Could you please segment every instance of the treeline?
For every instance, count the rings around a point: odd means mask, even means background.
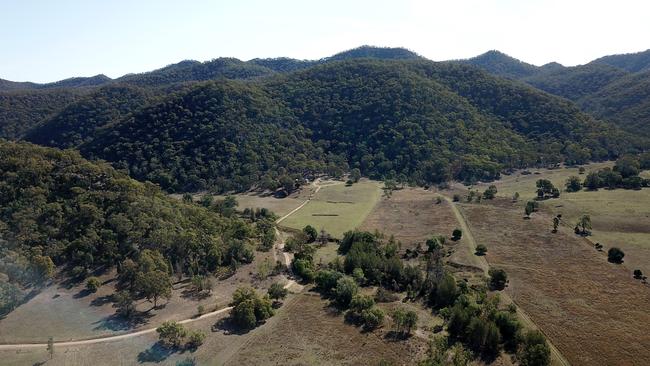
[[[25,143],[0,142],[0,271],[6,275],[9,282],[24,286],[39,285],[51,278],[60,270],[81,279],[91,272],[117,266],[122,277],[126,267],[135,266],[143,275],[159,271],[169,274],[207,274],[222,266],[233,266],[252,261],[253,249],[258,237],[257,231],[249,222],[234,215],[227,217],[218,213],[216,207],[204,208],[197,204],[180,202],[171,198],[151,183],[139,183],[116,171],[107,164],[88,162],[74,152],[41,147]],[[151,274],[142,280],[158,280]]]

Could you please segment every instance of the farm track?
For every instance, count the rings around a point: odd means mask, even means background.
[[[477,267],[483,269],[485,275],[488,276],[489,264],[485,258],[485,257],[474,255],[477,244],[472,234],[468,223],[464,216],[449,197],[440,194],[439,196],[449,202],[453,212],[456,217],[464,236],[469,244],[469,248],[468,249],[474,258],[476,258],[475,263]],[[528,328],[540,330],[543,334],[543,330],[535,324],[528,314],[526,314],[506,292],[500,293],[501,298],[513,303],[517,306],[517,314],[520,319]],[[548,336],[546,336],[551,352],[551,361],[553,365],[569,366],[570,364],[557,348],[553,345]]]
[[[150,328],[118,335],[101,337],[72,341],[58,342],[54,342],[55,346],[65,347],[74,346],[80,346],[106,342],[111,342],[118,341],[135,337],[155,332],[157,328]],[[39,348],[46,347],[47,343],[18,343],[16,344],[0,344],[0,351],[7,350],[17,350],[29,348]],[[312,184],[315,188],[314,192],[311,194],[307,200],[284,216],[275,221],[277,224],[284,220],[305,206],[320,189],[321,185],[319,184],[320,180],[316,179]],[[186,324],[211,317],[219,315],[232,309],[232,307],[226,307],[200,316],[178,321],[179,324]],[[291,259],[289,254],[283,251],[284,245],[284,240],[280,240],[274,249],[273,256],[277,260],[277,251],[282,252],[285,264],[289,266]],[[288,289],[297,283],[293,280],[289,279],[284,288]],[[276,235],[280,235],[279,231],[276,227]]]

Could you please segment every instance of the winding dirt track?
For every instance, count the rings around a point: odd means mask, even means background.
[[[57,346],[65,347],[70,346],[79,346],[107,342],[117,341],[135,337],[155,332],[157,328],[149,328],[129,333],[112,336],[108,336],[74,341],[58,342],[53,343]],[[32,348],[39,348],[46,347],[48,343],[23,343],[21,344],[0,344],[0,351],[7,350],[16,350]],[[232,307],[226,307],[200,316],[178,321],[179,324],[186,324],[221,314],[232,309]],[[316,188],[307,200],[287,214],[277,220],[276,223],[279,223],[287,218],[305,206],[311,199],[321,188],[319,184],[320,180],[318,179],[311,184]],[[285,264],[289,266],[291,260],[290,255],[282,250],[284,246],[284,241],[280,240],[276,245],[274,252],[274,257],[277,261],[277,251],[282,252]],[[293,280],[289,279],[283,288],[288,288],[297,283]],[[279,237],[279,232],[276,227],[276,233]]]

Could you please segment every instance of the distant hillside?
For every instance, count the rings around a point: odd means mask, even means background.
[[[79,147],[86,156],[104,159],[115,162],[116,166],[127,168],[133,178],[153,181],[170,190],[198,190],[211,188],[218,190],[245,189],[261,180],[278,181],[286,174],[299,174],[310,171],[324,171],[324,155],[322,150],[312,144],[307,131],[301,127],[292,114],[282,103],[255,85],[230,81],[221,81],[197,85],[184,92],[173,95],[159,103],[155,103],[120,122],[100,130],[93,139]]]
[[[134,74],[126,75],[117,79],[115,81],[141,86],[159,86],[168,84],[192,81],[202,81],[221,78],[234,79],[248,79],[268,75],[274,72],[265,67],[244,62],[234,58],[219,58],[211,61],[204,62],[192,61],[184,61],[153,71],[140,74]]]
[[[393,178],[418,184],[430,184],[453,178],[469,181],[494,179],[502,169],[553,163],[563,160],[579,163],[591,159],[609,158],[638,146],[639,141],[580,112],[576,106],[565,100],[507,80],[494,77],[471,66],[415,60],[377,60],[360,59],[327,63],[299,71],[251,82],[221,81],[193,86],[100,128],[78,147],[87,156],[112,161],[138,179],[153,181],[172,191],[211,189],[219,191],[245,189],[256,184],[275,188],[289,176],[294,178],[325,171],[335,175],[356,166],[363,174],[378,179]],[[74,142],[63,142],[61,146],[75,146]]]
[[[24,138],[34,143],[61,148],[68,148],[75,147],[93,138],[97,130],[107,124],[120,120],[130,113],[144,106],[152,100],[154,93],[149,90],[127,85],[114,84],[102,88],[76,101],[69,104],[57,114],[45,120],[37,126],[31,129]]]
[[[646,70],[650,70],[650,49],[645,51],[636,53],[614,55],[604,56],[591,62],[595,64],[606,64],[612,66],[631,72],[637,72]]]
[[[556,62],[539,67],[527,64],[496,51],[492,51],[472,59],[459,61],[477,66],[495,75],[507,77],[525,82],[539,89],[574,101],[586,112],[596,117],[613,123],[631,133],[650,137],[650,102],[648,76],[650,72],[650,50],[640,53],[606,56],[593,61],[588,64],[572,67],[564,67]]]
[[[649,71],[637,73],[625,76],[609,84],[591,95],[587,98],[583,98],[580,103],[587,110],[595,115],[608,120],[620,126],[624,129],[633,133],[650,137],[650,69]]]
[[[77,100],[85,92],[75,89],[63,88],[61,89],[35,90],[18,90],[14,91],[0,92],[0,138],[14,139],[19,138],[40,122],[55,113],[61,110],[67,105]]]
[[[323,59],[325,61],[331,61],[348,60],[360,58],[371,58],[385,60],[402,60],[423,59],[422,57],[415,53],[404,48],[377,47],[364,45],[360,47],[338,53],[330,57]]]
[[[24,90],[41,89],[64,88],[76,88],[98,86],[111,82],[111,79],[104,75],[100,74],[92,77],[75,77],[55,82],[41,84],[29,82],[16,82],[0,79],[0,91]]]
[[[459,60],[458,62],[472,65],[483,69],[492,74],[513,79],[518,79],[530,76],[536,73],[538,69],[536,66],[523,62],[496,50],[492,50],[478,56],[465,60]]]
[[[595,93],[609,84],[627,75],[628,73],[618,68],[602,64],[594,64],[590,64],[572,67],[555,67],[551,69],[540,69],[536,74],[520,79],[536,87],[549,93],[557,95],[576,101]]]

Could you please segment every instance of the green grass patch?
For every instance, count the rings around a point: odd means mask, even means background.
[[[309,224],[318,230],[324,229],[334,237],[341,238],[343,233],[359,226],[377,203],[381,196],[381,183],[373,181],[362,181],[351,186],[347,186],[343,184],[324,185],[309,203],[282,222],[283,226],[300,229]]]

